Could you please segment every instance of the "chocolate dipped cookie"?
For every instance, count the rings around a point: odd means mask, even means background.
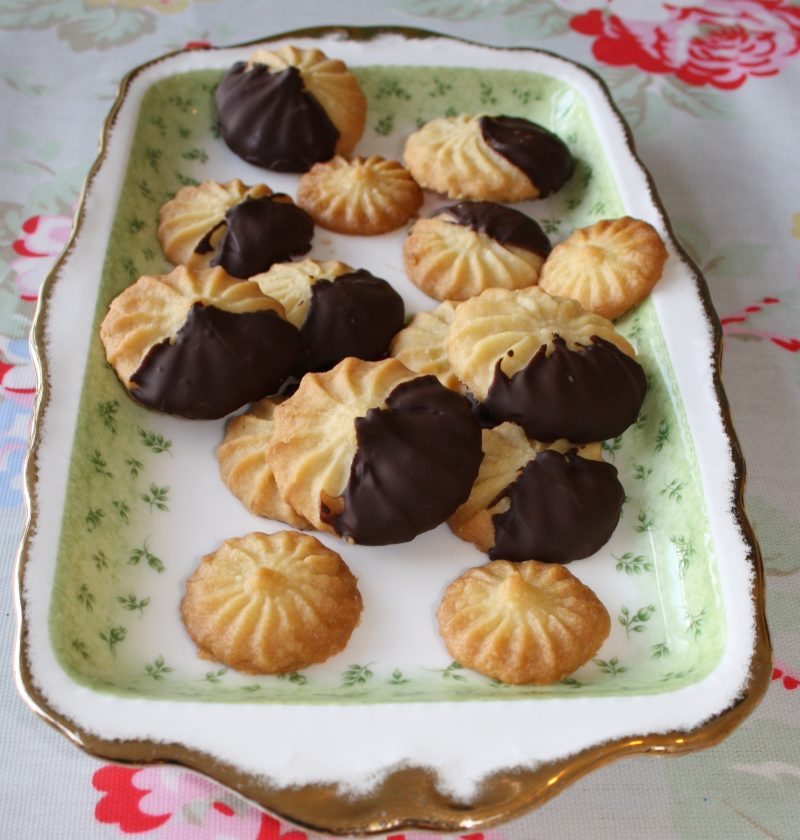
[[[310,251],[314,230],[313,220],[286,195],[273,193],[266,185],[247,186],[236,179],[222,184],[207,180],[198,186],[185,186],[169,201],[162,206],[159,214],[158,237],[165,255],[171,262],[195,268],[222,267],[230,276],[245,279],[266,270],[273,264]]]
[[[108,361],[132,397],[149,408],[193,419],[220,418],[247,403],[276,393],[295,365],[300,343],[299,331],[285,319],[282,305],[262,293],[255,282],[235,280],[220,269],[194,271],[181,265],[165,276],[142,276],[113,300],[99,330]]]
[[[646,378],[632,348],[607,319],[584,311],[576,301],[553,297],[535,286],[520,290],[490,289],[460,304],[446,337],[446,348],[455,373],[481,405],[481,413],[499,423],[507,419],[523,427],[529,437],[545,442],[565,438],[575,443],[589,443],[618,436],[635,421],[646,393]]]
[[[305,261],[275,265],[266,273],[253,277],[263,292],[281,302],[286,309],[287,317],[300,331],[301,346],[295,373],[327,371],[347,356],[373,362],[386,356],[393,336],[403,327],[405,312],[403,300],[388,282],[363,269],[355,270],[342,262]]]
[[[565,563],[592,555],[609,540],[619,520],[625,494],[614,466],[603,461],[600,443],[578,446],[563,439],[547,445],[528,439],[520,426],[507,422],[482,432],[483,461],[469,498],[447,522],[457,536],[474,544],[492,558],[518,562],[533,559],[546,563]]]
[[[403,252],[405,269],[410,279],[425,293],[439,300],[464,300],[492,287],[515,289],[533,285],[537,282],[541,268],[551,249],[550,241],[537,223],[525,214],[495,202],[460,202],[444,208],[431,218],[417,220],[405,242]]]
[[[297,391],[274,411],[275,428],[266,453],[283,498],[315,527],[357,543],[377,545],[405,542],[445,521],[468,496],[481,460],[480,429],[466,398],[443,387],[434,376],[417,376],[394,358],[370,363],[348,357],[329,372],[304,376]]]
[[[512,202],[545,197],[557,191],[573,174],[575,164],[568,147],[559,137],[540,125],[519,117],[461,115],[434,119],[408,137],[404,150],[404,161],[415,180],[423,187],[442,193],[451,198]]]
[[[285,46],[273,51],[259,49],[245,62],[237,62],[225,75],[216,89],[214,98],[221,135],[228,146],[247,162],[275,171],[305,172],[316,162],[328,160],[336,154],[349,156],[362,134],[366,118],[367,101],[358,83],[342,61],[329,58],[318,49],[303,50],[292,46]]]

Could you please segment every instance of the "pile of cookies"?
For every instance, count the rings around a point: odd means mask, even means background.
[[[593,593],[560,564],[593,554],[612,536],[625,497],[614,467],[602,460],[600,441],[621,434],[637,417],[647,386],[634,351],[609,321],[644,298],[660,276],[667,252],[652,226],[626,216],[577,231],[555,248],[533,218],[503,204],[550,195],[572,177],[575,162],[565,142],[542,126],[514,116],[466,115],[432,120],[407,138],[403,164],[376,156],[351,156],[364,130],[367,103],[356,79],[341,62],[316,51],[285,47],[273,52],[259,50],[227,71],[214,95],[222,140],[242,159],[269,170],[300,173],[295,200],[260,184],[206,182],[181,189],[159,212],[158,237],[173,272],[140,278],[113,301],[100,329],[108,360],[131,397],[149,408],[193,419],[217,419],[250,405],[229,421],[217,453],[222,479],[251,513],[301,529],[229,539],[203,559],[188,581],[180,615],[200,654],[249,673],[287,673],[326,659],[343,649],[360,618],[362,603],[355,578],[339,555],[300,530],[316,529],[365,546],[400,543],[447,522],[455,535],[478,546],[492,561],[463,575],[446,589],[438,613],[440,633],[450,654],[465,666],[510,684],[559,681],[594,655],[610,631],[608,613]],[[307,259],[316,226],[355,236],[372,236],[401,228],[418,216],[425,188],[458,201],[412,224],[402,252],[408,277],[440,305],[406,321],[403,300],[386,280],[340,262]]]

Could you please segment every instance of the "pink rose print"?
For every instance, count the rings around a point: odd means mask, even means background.
[[[753,329],[748,322],[751,315],[761,312],[767,308],[781,303],[780,298],[770,297],[764,297],[759,302],[751,304],[738,312],[720,319],[724,336],[742,336],[767,340],[779,347],[792,353],[800,351],[800,338],[781,335],[768,331]]]
[[[23,300],[33,301],[37,299],[42,283],[52,267],[55,257],[61,253],[70,236],[72,221],[69,217],[57,215],[41,215],[28,218],[23,224],[20,238],[13,242],[12,247],[18,258],[11,262],[11,267],[15,275],[15,282]]]
[[[594,37],[593,54],[601,62],[616,66],[636,66],[651,74],[673,74],[685,84],[702,87],[708,85],[722,90],[737,89],[751,76],[758,77],[776,75],[800,49],[800,8],[782,0],[706,0],[694,6],[681,7],[666,3],[662,5],[668,19],[659,21],[625,20],[604,10],[594,9],[571,18],[570,25],[577,32]]]
[[[177,767],[158,766],[139,768],[105,765],[93,775],[93,786],[104,794],[94,809],[97,822],[117,826],[123,834],[148,834],[154,840],[238,840],[311,840],[304,831],[291,828],[212,781],[196,773]],[[494,832],[463,834],[452,840],[502,840],[502,836]],[[402,833],[390,835],[386,840],[435,840],[431,834]]]
[[[36,379],[35,372],[29,361],[27,341],[10,339],[0,335],[0,395],[25,408],[32,408],[36,393]]]
[[[784,689],[792,691],[800,687],[800,673],[790,673],[789,668],[779,661],[775,661],[773,669],[772,681],[780,681]]]

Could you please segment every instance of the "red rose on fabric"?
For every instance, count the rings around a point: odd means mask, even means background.
[[[571,27],[579,33],[595,37],[593,53],[599,61],[616,66],[636,66],[649,73],[671,73],[683,82],[693,86],[709,85],[723,90],[739,88],[750,76],[769,76],[777,74],[793,56],[800,54],[800,7],[788,5],[784,0],[707,0],[703,4],[686,7],[663,4],[666,19],[655,21],[624,20],[617,16],[597,9],[571,18]]]

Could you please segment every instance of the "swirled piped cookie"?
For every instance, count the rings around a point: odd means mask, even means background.
[[[610,632],[610,619],[606,609],[591,589],[583,584],[563,566],[529,561],[514,564],[504,560],[496,560],[483,566],[471,569],[448,586],[437,613],[440,634],[450,655],[461,664],[491,678],[512,684],[550,684],[562,679],[592,658],[600,648]]]
[[[296,369],[297,373],[328,370],[348,355],[371,362],[387,356],[392,337],[404,326],[405,310],[402,298],[388,282],[363,269],[355,270],[343,263],[306,260],[301,262],[277,264],[265,273],[253,277],[263,292],[284,304],[288,319],[300,330],[301,346]]]
[[[416,313],[404,328],[397,333],[392,341],[390,353],[412,371],[424,375],[434,375],[446,387],[460,392],[464,389],[454,372],[445,348],[445,341],[449,327],[453,320],[458,303],[444,301],[434,311]]]
[[[295,528],[305,529],[310,527],[309,523],[295,512],[281,497],[271,467],[266,458],[266,447],[271,438],[274,425],[273,418],[274,408],[281,398],[273,400],[265,398],[252,405],[248,412],[234,417],[228,422],[223,440],[217,448],[216,452],[221,478],[228,488],[252,514],[284,522]]]
[[[647,222],[626,216],[621,218],[600,221],[588,227],[577,229],[563,242],[555,247],[542,268],[539,284],[548,293],[577,300],[587,310],[611,319],[615,319],[640,302],[648,295],[660,278],[668,255],[663,242],[657,231]]]
[[[571,176],[574,170],[574,161],[566,144],[557,136],[540,125],[518,117],[461,115],[434,119],[408,137],[404,150],[404,162],[416,181],[422,186],[453,198],[511,202],[544,197],[558,190]]]
[[[520,290],[490,289],[460,304],[446,338],[446,349],[456,375],[480,402],[482,412],[499,422],[508,419],[523,427],[530,438],[544,442],[565,438],[576,443],[588,443],[618,436],[637,418],[646,390],[646,378],[632,348],[608,320],[584,310],[576,301],[550,296],[536,286]]]
[[[307,252],[310,248],[314,230],[313,221],[304,210],[296,206],[288,195],[274,193],[263,183],[250,188],[237,179],[223,184],[208,180],[197,186],[185,186],[161,208],[159,214],[158,237],[165,255],[171,262],[197,268],[219,266],[232,276],[245,279],[266,270],[273,264]]]
[[[483,461],[469,498],[447,521],[457,536],[474,544],[492,559],[503,559],[517,562],[534,559],[547,563],[564,563],[590,556],[609,540],[619,520],[625,494],[614,466],[603,461],[599,442],[579,447],[563,439],[549,445],[528,439],[520,426],[507,422],[482,432]]]
[[[339,155],[329,161],[315,164],[298,182],[297,204],[307,211],[316,224],[329,230],[351,235],[374,235],[386,233],[400,227],[419,210],[423,201],[422,191],[406,169],[398,162],[377,156],[357,157],[349,161]]]
[[[247,673],[276,674],[292,672],[326,660],[344,648],[360,619],[362,603],[356,580],[340,556],[309,535],[285,531],[269,535],[255,532],[239,538],[228,539],[214,552],[205,556],[187,581],[180,609],[182,620],[200,655]]]
[[[493,202],[462,202],[442,209],[434,217],[416,221],[405,242],[403,251],[405,270],[411,280],[425,293],[439,300],[464,300],[492,287],[515,289],[536,284],[542,266],[551,248],[549,239],[534,220],[518,211]]]
[[[418,376],[394,358],[372,363],[347,357],[329,372],[304,376],[296,393],[275,409],[273,434],[266,453],[283,498],[315,527],[358,543],[377,545],[405,542],[445,521],[468,496],[481,459],[479,427],[466,398],[443,387],[434,376]]]
[[[141,277],[113,300],[99,330],[108,361],[131,396],[147,407],[193,419],[220,418],[247,403],[275,393],[293,369],[301,343],[297,329],[285,319],[282,304],[263,294],[255,282],[234,280],[221,269],[194,271],[181,265],[167,275]]]
[[[316,162],[328,160],[335,154],[349,156],[362,134],[366,118],[367,101],[356,79],[341,60],[329,58],[318,49],[301,49],[291,46],[285,46],[273,51],[259,49],[245,62],[237,62],[225,75],[216,89],[214,96],[220,132],[227,145],[243,159],[258,166],[278,171],[305,172]]]

